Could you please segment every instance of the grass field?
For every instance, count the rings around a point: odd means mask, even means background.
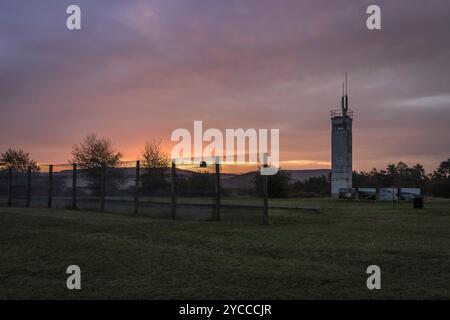
[[[398,204],[394,210],[389,203],[343,202],[325,199],[321,200],[275,200],[275,204],[300,205],[320,208],[320,214],[295,210],[272,210],[270,226],[253,223],[156,220],[148,217],[78,211],[16,208],[0,207],[0,299],[20,298],[77,298],[214,299],[352,299],[442,298],[450,299],[450,202],[427,202],[425,210],[413,210],[410,203]],[[82,272],[82,290],[70,291],[66,289],[66,267],[73,264],[79,265]],[[373,264],[380,265],[382,274],[382,289],[369,291],[366,287],[366,267]]]

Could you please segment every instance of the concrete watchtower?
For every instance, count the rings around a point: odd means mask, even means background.
[[[331,133],[332,143],[332,162],[331,185],[331,191],[332,197],[339,197],[339,190],[343,188],[347,189],[352,188],[352,130],[353,112],[348,107],[347,82],[347,73],[345,76],[345,83],[343,86],[343,95],[341,101],[341,110],[331,110],[332,134]]]

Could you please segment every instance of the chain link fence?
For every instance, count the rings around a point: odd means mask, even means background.
[[[264,213],[265,206],[264,187],[264,183],[267,176],[261,176],[259,171],[260,167],[256,164],[249,163],[243,164],[228,164],[226,163],[221,166],[222,171],[221,180],[222,193],[223,195],[221,203],[221,216],[222,220],[257,221],[264,221],[266,213]]]
[[[264,187],[265,178],[260,176],[257,165],[244,165],[208,163],[204,161],[181,162],[173,161],[171,168],[155,168],[140,161],[125,161],[114,167],[101,167],[85,168],[72,164],[40,165],[37,169],[21,171],[17,170],[0,170],[0,204],[15,206],[75,209],[134,214],[139,214],[152,217],[188,220],[238,220],[267,222],[267,183]]]
[[[216,189],[215,164],[198,161],[199,162],[192,162],[176,163],[175,170],[176,176],[175,197],[176,195],[177,210],[176,215],[181,219],[189,219],[204,220],[215,219],[216,208]]]
[[[52,185],[53,183],[52,194],[52,207],[59,208],[73,208],[73,201],[72,201],[74,189],[73,186],[73,165],[67,164],[59,164],[57,165],[53,165],[53,178]]]
[[[12,206],[24,206],[29,204],[29,199],[28,176],[27,172],[13,170],[11,174],[10,191],[9,200]]]
[[[8,203],[8,175],[9,171],[7,170],[0,170],[0,205],[7,205]]]

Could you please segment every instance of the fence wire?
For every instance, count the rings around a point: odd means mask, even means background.
[[[77,166],[75,174],[76,178],[76,208],[84,210],[101,210],[101,197],[102,175],[103,167],[87,168]]]
[[[207,163],[198,161],[194,162],[175,163],[175,168],[154,168],[141,161],[124,161],[113,167],[104,167],[86,168],[71,164],[41,165],[36,169],[21,171],[12,169],[12,179],[9,178],[9,170],[0,170],[0,203],[7,204],[9,198],[12,206],[48,207],[55,208],[73,208],[88,210],[123,213],[136,213],[157,218],[171,218],[187,220],[249,220],[262,221],[264,201],[258,190],[260,189],[259,169],[257,165],[249,164],[243,165]]]
[[[24,206],[26,205],[27,197],[27,173],[23,171],[12,170],[14,171],[12,171],[11,198],[11,202],[13,206]]]
[[[25,192],[25,197],[27,197],[28,191],[30,196],[29,199],[30,203],[29,206],[36,207],[45,207],[47,204],[48,197],[49,177],[48,173],[49,171],[49,167],[45,165],[40,165],[37,170],[32,170],[30,173],[30,179],[29,177],[30,184],[28,188],[28,173],[25,174],[25,182],[23,183]]]
[[[207,220],[211,219],[214,213],[216,201],[216,184],[215,163],[208,163],[204,161],[190,162],[184,162],[176,165],[176,193],[178,210],[177,215],[180,219],[199,220]]]
[[[104,194],[104,211],[110,212],[127,213],[134,213],[134,200],[136,188],[136,162],[129,161],[131,162],[120,162],[116,168],[103,168],[105,177],[104,182],[105,189]],[[102,210],[102,188],[101,184],[102,178],[102,172],[100,169],[100,178],[99,176],[100,186],[96,190],[100,193],[99,205]]]
[[[0,205],[6,205],[8,200],[8,174],[9,174],[8,170],[0,170]]]
[[[222,196],[221,220],[227,220],[250,221],[261,221],[264,208],[264,200],[262,192],[262,179],[259,171],[260,167],[256,163],[234,164],[229,164],[225,163],[221,165],[221,185],[223,197]]]
[[[137,206],[140,214],[157,218],[171,218],[171,213],[172,203],[171,201],[172,197],[171,168],[156,168],[144,162],[141,161],[139,171],[139,181],[138,188],[139,200]]]
[[[73,166],[69,164],[59,164],[53,166],[53,184],[52,193],[53,197],[52,202],[53,207],[58,208],[72,208],[73,184]]]

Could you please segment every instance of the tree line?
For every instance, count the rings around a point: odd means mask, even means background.
[[[390,164],[383,170],[374,169],[369,172],[353,172],[353,183],[355,187],[375,187],[379,188],[386,187],[413,187],[420,188],[425,195],[440,197],[450,197],[450,157],[449,159],[442,161],[437,168],[430,173],[426,173],[423,165],[419,164],[410,167],[403,162],[399,162],[396,164]]]
[[[411,167],[401,161],[396,164],[388,164],[386,169],[378,170],[375,168],[368,172],[363,171],[357,172],[353,171],[353,187],[358,188],[389,188],[393,187],[402,188],[421,188],[423,194],[438,197],[450,197],[450,159],[442,161],[438,167],[432,172],[427,174],[422,164],[417,164]],[[303,181],[292,182],[289,171],[280,170],[277,175],[269,177],[269,197],[311,197],[330,196],[331,190],[330,176],[313,177]],[[259,185],[258,179],[262,179],[257,176],[255,186]]]
[[[67,162],[71,164],[76,164],[79,173],[83,178],[87,185],[85,189],[89,191],[89,195],[98,195],[101,191],[103,172],[107,178],[108,195],[120,195],[123,189],[124,181],[123,171],[119,170],[123,156],[120,152],[115,149],[111,140],[94,134],[90,134],[83,138],[81,142],[72,146],[72,159]],[[169,155],[161,149],[161,140],[153,139],[146,142],[142,151],[140,165],[141,169],[140,182],[141,192],[145,195],[166,195],[171,192],[170,171],[171,161]],[[185,176],[177,175],[177,185],[179,186],[180,194],[196,196],[203,196],[210,195],[215,189],[215,183],[214,176],[207,173],[194,172]],[[0,170],[13,170],[24,173],[30,168],[32,172],[39,172],[40,168],[26,151],[10,148],[0,154]],[[83,194],[83,187],[78,191]],[[62,184],[57,188],[63,188]],[[130,189],[135,190],[132,185]]]
[[[421,188],[424,194],[439,197],[450,197],[450,159],[441,162],[433,172],[427,174],[422,164],[417,164],[411,167],[401,161],[396,164],[388,164],[386,168],[381,170],[373,169],[369,172],[362,171],[353,173],[353,187],[362,187],[385,188],[392,187],[414,187]],[[122,154],[115,149],[110,139],[91,134],[85,137],[79,144],[72,145],[72,158],[68,163],[75,163],[81,169],[92,190],[99,190],[101,182],[102,170],[108,169],[108,187],[115,190],[114,185],[118,185],[122,182],[119,169],[114,171],[121,165]],[[141,154],[141,166],[143,170],[141,180],[143,190],[162,193],[169,192],[171,187],[169,177],[170,173],[169,169],[171,161],[168,154],[161,150],[161,140],[154,139],[145,143],[144,149]],[[323,176],[310,178],[304,181],[292,181],[289,171],[280,170],[277,174],[269,177],[269,196],[281,198],[292,197],[312,197],[329,196],[331,188],[330,177]],[[23,150],[10,148],[0,154],[0,170],[12,169],[24,172],[30,168],[34,172],[39,171],[39,165]],[[190,175],[177,177],[180,187],[185,193],[194,195],[201,190],[214,190],[214,175],[197,172]],[[259,195],[262,191],[261,175],[255,175],[252,189],[250,193]]]

